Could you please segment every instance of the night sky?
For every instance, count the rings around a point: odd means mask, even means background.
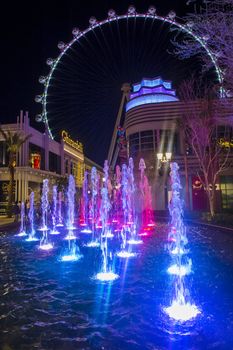
[[[165,79],[173,80],[175,89],[185,77],[192,74],[192,70],[198,67],[198,61],[183,62],[169,54],[166,50],[172,50],[171,40],[173,35],[169,31],[169,27],[161,22],[148,23],[140,22],[135,25],[131,20],[130,24],[121,22],[119,26],[109,26],[89,35],[73,48],[60,64],[50,90],[49,111],[50,125],[57,138],[61,129],[65,128],[69,131],[72,137],[83,142],[86,155],[102,165],[107,153],[121,96],[120,90],[122,83],[127,82],[135,83],[143,77],[153,77],[161,75]],[[14,122],[21,109],[29,111],[31,124],[39,128],[42,126],[34,121],[35,115],[40,112],[40,105],[34,102],[35,95],[42,93],[44,89],[37,79],[42,75],[48,75],[49,69],[45,61],[49,57],[56,58],[60,52],[57,46],[59,41],[69,42],[72,38],[72,29],[78,26],[81,30],[87,28],[89,24],[89,17],[94,16],[100,20],[106,18],[108,10],[112,8],[119,14],[125,14],[129,5],[133,4],[139,12],[146,12],[150,5],[155,5],[158,14],[165,15],[171,10],[175,10],[178,16],[183,16],[187,12],[192,10],[192,6],[186,6],[186,1],[179,0],[131,1],[110,1],[105,0],[81,1],[76,1],[58,2],[52,1],[5,3],[5,10],[2,14],[1,23],[1,78],[0,123]]]

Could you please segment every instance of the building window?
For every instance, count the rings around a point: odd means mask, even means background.
[[[129,136],[129,152],[130,156],[134,156],[139,150],[139,133],[136,133]]]
[[[1,141],[0,144],[0,167],[6,167],[8,166],[8,162],[9,158],[7,153],[6,150],[6,143],[3,141]]]
[[[233,176],[221,176],[220,179],[220,186],[222,197],[222,208],[225,209],[233,209]]]
[[[52,152],[49,152],[49,171],[55,172],[59,174],[61,174],[61,157],[56,154]]]
[[[170,152],[174,155],[178,155],[180,154],[179,137],[177,133],[175,131],[171,130],[160,130],[160,152],[164,153],[169,152]]]
[[[65,173],[68,174],[68,168],[69,162],[67,158],[65,161]]]
[[[37,155],[37,158],[40,157],[40,162],[39,167],[41,170],[45,170],[45,153],[44,149],[34,144],[30,143],[29,144],[29,161],[32,167],[38,168],[38,164],[37,163],[35,167],[33,161],[34,163],[34,155]]]
[[[141,151],[149,150],[153,150],[154,148],[154,137],[152,129],[147,131],[142,131],[140,134],[141,147]]]

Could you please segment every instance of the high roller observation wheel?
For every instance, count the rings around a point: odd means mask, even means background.
[[[47,103],[48,105],[48,91],[53,74],[62,58],[72,45],[89,32],[95,30],[95,28],[104,26],[105,24],[118,21],[117,20],[143,18],[147,19],[158,20],[173,25],[185,33],[190,35],[193,39],[199,43],[206,52],[213,64],[216,72],[218,82],[219,82],[221,87],[223,83],[223,72],[219,66],[217,60],[217,55],[208,46],[208,37],[195,34],[193,30],[194,22],[188,22],[183,24],[176,21],[176,14],[174,11],[170,11],[167,16],[161,16],[156,13],[156,8],[151,5],[146,13],[137,13],[134,6],[130,6],[128,9],[127,14],[123,15],[117,15],[115,11],[112,9],[108,11],[108,17],[102,21],[98,21],[94,16],[89,19],[89,27],[83,31],[80,31],[77,27],[72,30],[73,38],[69,43],[59,42],[58,47],[61,51],[59,55],[56,59],[48,58],[46,62],[50,69],[48,76],[42,76],[39,78],[39,82],[44,85],[44,90],[42,95],[38,95],[35,97],[35,101],[42,104],[42,113],[37,115],[35,119],[38,122],[43,122],[47,128],[50,138],[55,139],[49,126]]]

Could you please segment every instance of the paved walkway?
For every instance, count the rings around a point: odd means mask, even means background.
[[[4,226],[10,224],[14,222],[14,218],[12,218],[14,217],[10,218],[4,216],[0,216],[0,226]]]

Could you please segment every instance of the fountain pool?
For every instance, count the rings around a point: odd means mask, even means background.
[[[112,264],[119,278],[112,282],[102,282],[95,279],[96,274],[101,270],[101,248],[91,249],[85,246],[90,239],[89,235],[76,231],[77,241],[83,258],[73,262],[62,262],[61,257],[67,246],[67,241],[63,239],[68,232],[63,228],[60,234],[53,237],[54,249],[47,251],[36,249],[38,242],[25,242],[24,238],[5,233],[1,234],[0,293],[1,306],[0,321],[0,348],[7,347],[12,350],[55,349],[111,350],[198,349],[233,349],[233,305],[232,301],[233,289],[233,234],[229,231],[220,231],[216,229],[194,226],[187,226],[187,234],[189,238],[189,255],[193,262],[192,273],[188,279],[192,298],[201,312],[194,320],[181,323],[169,318],[163,309],[172,303],[172,276],[166,272],[171,259],[164,249],[167,239],[169,228],[164,224],[156,224],[155,234],[142,237],[144,244],[131,247],[138,257],[123,260],[114,256],[119,249],[114,239],[108,241],[113,254]]]

